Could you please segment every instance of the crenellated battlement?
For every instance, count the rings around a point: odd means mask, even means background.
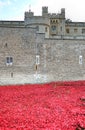
[[[60,13],[49,13],[48,8],[49,7],[45,6],[43,7],[42,8],[42,15],[40,16],[36,16],[33,14],[35,13],[30,10],[24,13],[24,20],[22,21],[0,21],[0,27],[9,27],[13,28],[12,27],[16,28],[17,27],[19,28],[24,27],[25,28],[30,27],[35,28],[37,33],[43,33],[45,34],[45,38],[52,38],[54,39],[58,37],[70,37],[68,38],[73,37],[73,38],[77,37],[80,38],[84,39],[85,35],[85,22],[72,22],[72,20],[68,19],[65,18],[65,8],[61,8],[61,9]]]
[[[65,9],[63,7],[61,10],[61,13],[56,13],[58,14],[54,13],[53,13],[49,15],[51,19],[52,18],[63,19],[65,19]]]
[[[48,7],[42,7],[42,17],[46,17],[50,18],[54,17],[52,18],[65,18],[65,9],[63,8],[61,9],[61,13],[56,13],[58,14],[54,13],[50,14],[52,13],[48,13]],[[34,12],[31,12],[31,9],[29,12],[25,12],[25,20],[26,18],[30,18],[34,17]]]

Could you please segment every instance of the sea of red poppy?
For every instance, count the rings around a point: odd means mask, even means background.
[[[78,81],[74,82],[56,82],[44,84],[26,85],[14,85],[4,86],[0,86],[0,130],[85,130],[85,81]]]

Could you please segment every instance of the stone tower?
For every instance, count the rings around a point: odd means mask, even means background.
[[[46,16],[48,13],[48,7],[44,6],[46,7],[42,7],[42,16]]]

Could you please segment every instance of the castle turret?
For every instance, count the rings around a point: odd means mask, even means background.
[[[61,10],[61,14],[64,19],[65,17],[65,8],[62,8]]]
[[[48,7],[42,7],[42,16],[44,16],[48,15]]]
[[[29,12],[25,12],[25,21],[28,17],[29,18],[34,16],[34,13],[30,11]]]

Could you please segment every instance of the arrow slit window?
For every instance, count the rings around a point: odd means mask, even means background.
[[[40,56],[38,55],[36,55],[36,65],[39,65],[40,63]]]
[[[79,64],[82,64],[82,55],[80,55],[79,58]]]

